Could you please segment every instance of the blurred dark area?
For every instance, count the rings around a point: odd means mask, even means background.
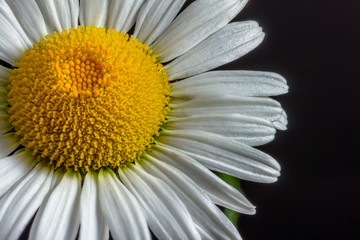
[[[259,148],[277,159],[282,166],[282,175],[276,184],[262,184],[242,182],[243,189],[250,201],[257,206],[257,214],[253,216],[242,216],[238,224],[239,230],[245,240],[270,239],[359,239],[360,234],[359,153],[360,116],[359,112],[360,50],[360,22],[359,18],[360,2],[353,0],[336,1],[316,0],[291,1],[287,0],[251,0],[235,21],[256,20],[263,27],[266,37],[262,45],[236,62],[227,65],[221,69],[265,70],[280,73],[288,80],[290,91],[287,95],[277,97],[288,114],[289,123],[287,131],[278,133],[274,141]]]

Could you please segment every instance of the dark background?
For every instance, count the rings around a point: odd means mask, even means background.
[[[247,196],[257,208],[257,214],[253,216],[242,215],[238,224],[240,232],[245,240],[271,239],[360,239],[359,152],[360,117],[359,113],[360,21],[360,1],[352,0],[333,1],[328,0],[251,0],[236,20],[257,20],[267,34],[262,45],[241,59],[222,68],[229,69],[263,70],[278,72],[286,78],[290,87],[290,93],[278,98],[288,115],[289,123],[287,131],[278,133],[274,141],[260,148],[276,158],[282,166],[282,175],[276,184],[263,184],[242,182],[243,189]]]

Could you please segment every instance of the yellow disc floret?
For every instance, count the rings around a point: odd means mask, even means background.
[[[10,121],[14,127],[17,136],[21,137],[21,143],[40,160],[47,159],[57,167],[63,166],[76,170],[80,169],[85,172],[107,166],[114,168],[136,160],[153,141],[154,136],[158,135],[160,125],[164,123],[168,108],[170,88],[167,78],[166,71],[149,48],[137,40],[117,31],[93,27],[79,27],[75,29],[63,30],[60,34],[55,32],[54,37],[46,36],[46,40],[41,39],[39,44],[34,44],[32,49],[26,51],[17,63],[18,68],[13,70],[8,88],[9,92],[7,98],[9,105]]]

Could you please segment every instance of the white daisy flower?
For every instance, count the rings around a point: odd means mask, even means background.
[[[254,21],[230,22],[243,8],[248,0],[196,0],[181,12],[185,0],[11,0],[0,0],[0,82],[0,239],[18,239],[33,216],[29,239],[75,239],[79,233],[79,239],[108,239],[110,232],[114,239],[150,239],[150,230],[160,239],[241,239],[237,230],[215,204],[246,214],[255,214],[255,208],[241,193],[218,178],[212,171],[222,172],[245,180],[267,183],[276,182],[280,169],[279,164],[270,156],[254,148],[273,140],[276,129],[286,129],[286,115],[280,104],[269,97],[286,93],[288,89],[285,79],[275,73],[247,71],[209,71],[248,53],[261,43],[264,37],[261,27]]]

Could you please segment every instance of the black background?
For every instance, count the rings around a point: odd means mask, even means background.
[[[282,166],[282,174],[277,183],[272,184],[242,183],[246,195],[257,207],[257,214],[253,216],[242,216],[238,224],[240,232],[245,240],[270,239],[360,239],[360,235],[359,154],[359,130],[360,119],[359,115],[360,19],[360,1],[352,0],[333,1],[317,0],[251,0],[236,20],[256,20],[263,27],[266,37],[261,46],[236,62],[229,64],[221,69],[237,69],[273,71],[282,74],[288,81],[290,88],[289,94],[277,98],[287,112],[289,121],[288,130],[277,134],[275,141],[260,148],[276,158]]]

